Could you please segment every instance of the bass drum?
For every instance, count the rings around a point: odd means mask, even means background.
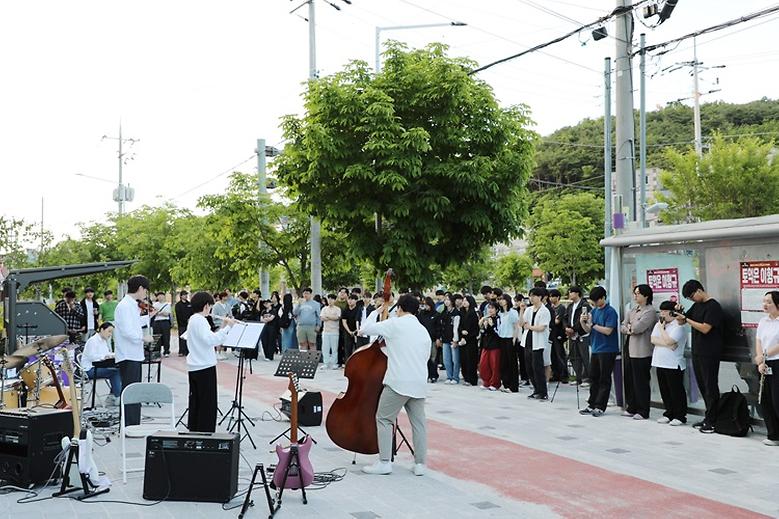
[[[55,386],[48,386],[40,388],[39,395],[39,400],[35,401],[34,390],[28,390],[27,401],[27,407],[38,407],[36,406],[52,407],[59,402],[59,395]],[[65,402],[69,405],[71,401],[70,394],[68,386],[63,386],[63,394],[65,398]]]
[[[18,389],[21,385],[21,381],[12,380],[8,380],[5,385],[2,397],[2,409],[17,409],[23,407],[23,398],[24,392]]]

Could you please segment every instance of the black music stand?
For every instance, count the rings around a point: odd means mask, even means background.
[[[234,398],[228,411],[219,422],[220,425],[229,418],[227,429],[230,433],[237,427],[237,431],[241,442],[248,437],[254,449],[256,449],[256,445],[246,427],[243,423],[246,419],[254,428],[255,424],[245,411],[242,403],[244,372],[244,354],[245,348],[239,349],[239,359]],[[241,430],[243,426],[246,433],[242,435]],[[180,420],[183,421],[183,414]]]
[[[313,379],[318,368],[321,352],[314,350],[293,350],[291,349],[284,352],[280,361],[276,372],[274,376],[287,378],[290,373],[295,373],[299,379]],[[290,438],[291,426],[268,442],[272,445],[282,437]],[[298,430],[304,435],[308,435],[302,428],[298,426]],[[312,438],[314,444],[318,443]]]

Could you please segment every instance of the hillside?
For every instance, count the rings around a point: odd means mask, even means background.
[[[581,185],[602,186],[603,164],[603,117],[596,119],[586,119],[574,126],[562,128],[543,138],[538,147],[534,178],[545,181],[565,184],[583,181]],[[725,135],[756,134],[767,141],[779,138],[779,100],[763,99],[744,104],[712,103],[702,105],[701,114],[704,148],[710,135],[716,130]],[[663,150],[670,146],[680,149],[691,148],[693,144],[693,109],[680,103],[672,103],[667,107],[647,113],[647,163],[649,167],[665,167]],[[637,110],[635,117],[636,131],[636,158],[638,155],[639,115]],[[548,183],[541,188],[549,188]]]

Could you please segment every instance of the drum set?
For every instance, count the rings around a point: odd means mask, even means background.
[[[0,360],[0,410],[29,408],[42,406],[63,408],[70,405],[70,393],[68,386],[63,385],[65,381],[56,366],[59,362],[52,358],[54,349],[68,342],[68,335],[57,335],[40,339],[18,349],[11,355],[4,355]],[[6,379],[7,370],[17,370],[17,377]],[[73,380],[67,380],[67,384],[72,384]]]

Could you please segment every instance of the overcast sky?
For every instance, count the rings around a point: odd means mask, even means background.
[[[79,173],[117,182],[116,141],[100,140],[103,135],[116,136],[121,118],[124,136],[141,140],[131,147],[133,158],[124,168],[124,180],[136,189],[136,198],[127,209],[170,201],[192,208],[200,195],[223,190],[229,171],[254,169],[253,151],[258,137],[280,147],[279,116],[300,111],[302,84],[308,73],[308,23],[289,11],[303,0],[162,0],[38,1],[0,2],[0,100],[2,198],[0,213],[40,223],[42,197],[45,201],[45,225],[57,235],[76,234],[75,223],[103,219],[106,212],[117,210],[110,194],[115,185],[75,175]],[[437,40],[450,45],[452,54],[470,57],[484,64],[550,39],[613,10],[614,0],[352,0],[352,5],[334,0],[343,10],[337,11],[323,0],[317,0],[317,57],[320,76],[337,72],[349,59],[374,60],[374,27],[461,21],[468,26],[382,32],[383,39],[397,39],[416,47]],[[543,134],[603,113],[603,58],[615,55],[614,37],[595,42],[587,34],[481,73],[504,105],[527,103],[539,130]],[[706,65],[728,65],[702,74],[701,90],[722,89],[703,100],[744,102],[764,97],[777,98],[778,15],[699,38],[698,57]],[[649,45],[773,5],[765,0],[681,0],[670,20],[655,30],[637,24],[635,42],[645,29]],[[686,70],[649,78],[647,97],[650,109],[690,95],[692,82]],[[685,41],[663,57],[649,59],[648,74],[693,57],[692,41]]]

